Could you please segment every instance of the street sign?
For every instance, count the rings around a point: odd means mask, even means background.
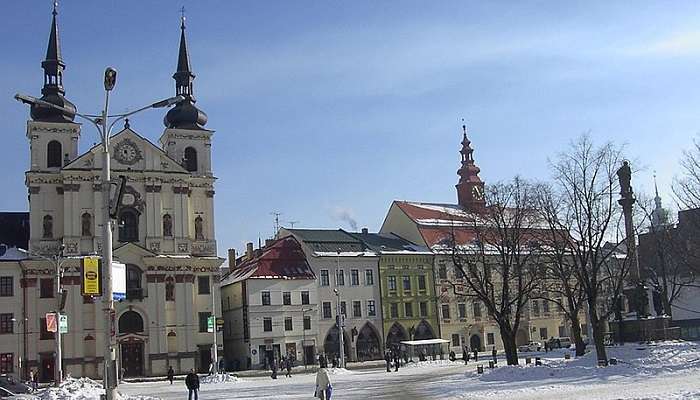
[[[112,264],[112,278],[113,300],[118,301],[124,300],[126,297],[126,268],[125,264],[114,262]]]
[[[92,296],[99,296],[102,292],[100,270],[101,261],[99,257],[85,257],[81,260],[82,272],[82,283],[81,287],[83,295]]]
[[[224,319],[222,318],[217,318],[216,320],[216,324],[217,332],[222,332],[224,329]]]
[[[207,332],[212,333],[214,332],[214,323],[215,317],[213,316],[209,316],[207,320]]]
[[[68,332],[68,316],[64,314],[60,314],[59,317],[58,325],[59,329],[59,333],[63,334],[67,334]]]
[[[49,332],[57,332],[57,325],[56,314],[54,313],[46,313],[45,317],[46,325],[46,330]]]

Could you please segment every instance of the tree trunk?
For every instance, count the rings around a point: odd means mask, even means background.
[[[518,360],[516,340],[516,333],[506,329],[501,328],[500,331],[502,340],[504,347],[506,357],[507,365],[518,365]]]
[[[601,363],[602,362],[606,367],[608,362],[606,350],[604,343],[605,335],[606,334],[604,325],[597,315],[597,311],[594,303],[589,302],[589,313],[590,321],[593,332],[593,336],[596,353],[598,362]]]
[[[572,336],[576,349],[576,357],[584,356],[586,346],[582,338],[581,326],[578,314],[574,314],[574,316],[570,317],[570,320],[572,328]]]

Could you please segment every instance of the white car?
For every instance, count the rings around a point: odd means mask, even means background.
[[[543,347],[542,342],[531,341],[527,343],[529,344],[519,346],[518,349],[519,352],[529,352],[540,351]]]

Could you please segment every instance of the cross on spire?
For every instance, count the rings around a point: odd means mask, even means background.
[[[180,10],[181,16],[181,28],[183,28],[184,29],[186,17],[186,10],[184,6],[182,6]]]

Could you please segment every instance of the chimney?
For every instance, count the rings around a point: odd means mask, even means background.
[[[236,265],[236,250],[232,248],[228,249],[228,259],[229,269],[233,269]]]
[[[253,255],[253,244],[252,242],[248,242],[247,244],[246,242],[246,259],[252,259]]]
[[[364,234],[368,234],[368,228],[365,227],[361,229],[361,233]]]

